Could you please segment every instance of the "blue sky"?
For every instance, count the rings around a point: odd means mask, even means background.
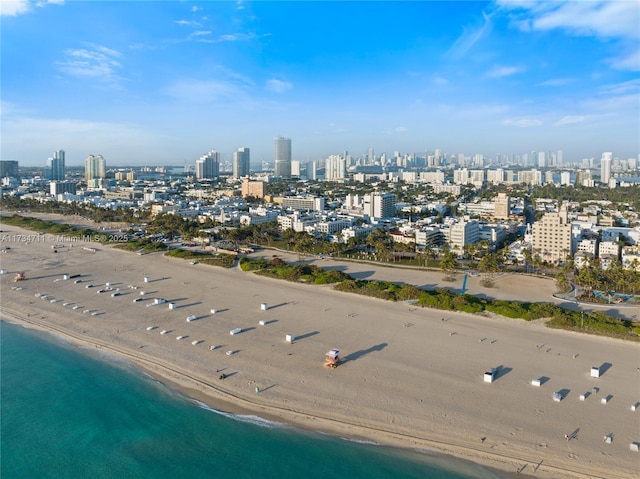
[[[375,153],[421,153],[438,148],[448,154],[516,154],[563,149],[565,162],[600,156],[606,150],[623,159],[640,154],[640,1],[425,1],[399,2],[143,1],[1,1],[1,134],[1,159],[18,159],[21,165],[43,165],[56,149],[66,150],[67,165],[80,165],[88,154],[103,154],[108,166],[185,164],[215,148],[228,161],[236,147],[250,147],[252,163],[273,160],[273,137],[291,137],[294,160],[315,160],[347,150],[357,156],[374,147]]]

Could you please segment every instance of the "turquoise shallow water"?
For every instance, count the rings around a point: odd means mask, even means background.
[[[0,472],[3,479],[20,478],[272,478],[276,479],[303,478],[366,478],[495,479],[508,476],[447,456],[433,455],[353,442],[249,417],[239,417],[222,414],[200,406],[116,358],[76,348],[54,337],[1,321],[0,377],[1,395],[1,426]]]

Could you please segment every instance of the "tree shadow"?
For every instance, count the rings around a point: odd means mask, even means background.
[[[342,362],[345,363],[350,361],[354,361],[372,352],[379,351],[383,350],[389,343],[381,343],[370,347],[370,348],[353,352],[342,359]]]

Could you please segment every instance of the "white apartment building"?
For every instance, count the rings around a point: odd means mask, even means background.
[[[576,247],[576,251],[579,252],[587,253],[595,257],[597,252],[597,239],[583,239],[578,241]]]
[[[535,186],[542,186],[542,174],[540,170],[532,169],[534,170],[522,171],[518,172],[518,183],[524,183]]]
[[[505,173],[503,169],[499,168],[498,169],[492,170],[487,170],[486,172],[486,176],[487,182],[494,184],[501,184],[504,182],[505,178]]]
[[[640,272],[640,246],[628,246],[622,248],[622,252],[621,257],[622,261],[622,265],[624,269],[632,270]]]
[[[282,205],[284,209],[290,208],[296,210],[321,211],[324,211],[325,207],[325,201],[323,197],[303,197],[297,196],[293,197],[285,196],[283,198]]]
[[[344,230],[352,225],[351,219],[343,218],[339,218],[337,219],[325,220],[317,222],[315,226],[316,231],[326,235],[332,235]]]
[[[445,175],[443,171],[436,171],[432,172],[419,172],[419,179],[421,182],[432,183],[444,183]]]
[[[501,245],[506,241],[508,233],[507,229],[503,225],[491,224],[480,224],[479,231],[479,241],[487,240],[491,246],[492,250],[495,250],[497,246]]]
[[[619,247],[617,243],[612,241],[604,241],[599,243],[598,254],[599,257],[608,256],[613,256],[618,257]]]
[[[465,185],[469,183],[470,181],[470,177],[469,170],[466,168],[460,168],[462,169],[457,169],[453,171],[453,180],[454,184],[461,185]]]
[[[434,193],[447,193],[453,196],[459,196],[461,191],[461,184],[450,184],[431,184]]]
[[[480,238],[480,229],[479,222],[474,220],[469,221],[460,221],[451,225],[448,229],[448,240],[453,249],[457,249],[462,250],[466,245],[478,243]]]
[[[299,232],[307,231],[309,227],[313,228],[320,220],[319,218],[313,215],[301,215],[298,213],[294,213],[289,215],[279,215],[276,219],[281,230],[293,229],[294,231]]]
[[[390,193],[376,193],[372,194],[364,195],[364,202],[363,206],[365,215],[366,213],[371,218],[391,218],[395,216],[395,204],[396,198],[394,194]]]
[[[423,227],[415,231],[415,241],[418,246],[428,246],[438,244],[443,240],[443,236],[442,232],[439,227],[434,225],[435,226],[429,226]]]

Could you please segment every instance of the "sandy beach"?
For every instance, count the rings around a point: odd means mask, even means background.
[[[344,436],[351,436],[399,446],[445,452],[508,471],[541,477],[633,478],[640,472],[640,453],[629,450],[630,442],[640,442],[640,407],[633,412],[630,407],[640,401],[640,346],[629,342],[547,329],[541,323],[445,312],[336,292],[329,287],[288,283],[241,272],[238,268],[227,270],[165,257],[158,253],[141,256],[92,243],[97,252],[86,251],[83,243],[66,243],[52,252],[57,239],[3,225],[4,239],[0,267],[8,273],[0,276],[2,319],[63,335],[82,346],[101,348],[127,358],[210,405],[233,412],[246,412]],[[552,301],[553,281],[505,274],[486,293],[470,278],[470,292],[500,298]],[[319,266],[341,269],[357,277],[409,282],[422,287],[442,283],[441,273],[316,260]],[[324,354],[332,348],[340,348],[343,363],[337,369],[323,368]],[[484,372],[498,367],[497,379],[491,384],[483,380]],[[13,283],[14,272],[25,271],[27,280]],[[590,378],[591,366],[601,366],[601,378]],[[558,403],[551,398],[554,391],[563,391],[566,397]],[[256,254],[271,257],[273,252],[264,250]],[[291,344],[285,340],[286,334],[295,338]],[[602,440],[611,433],[611,444]],[[540,378],[540,387],[530,384]],[[229,332],[241,327],[239,335]]]

